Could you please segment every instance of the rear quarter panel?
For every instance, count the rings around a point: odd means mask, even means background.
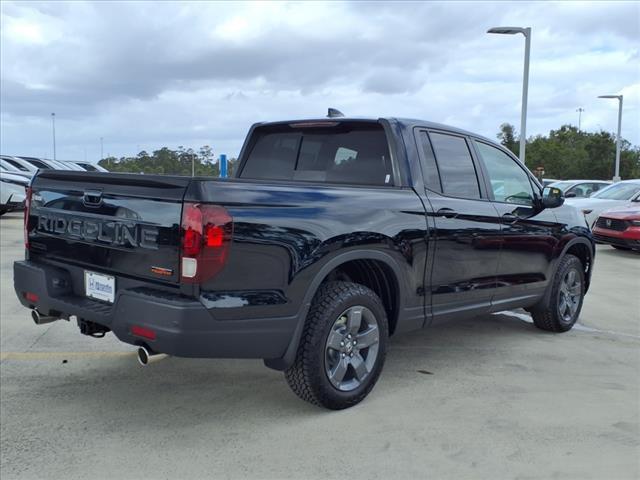
[[[418,291],[423,283],[426,252],[426,222],[422,202],[413,190],[408,188],[380,188],[280,183],[264,183],[238,180],[226,181],[203,180],[194,182],[186,195],[185,201],[202,201],[224,206],[234,219],[233,241],[227,263],[221,273],[201,286],[200,297],[216,319],[232,319],[295,316],[301,311],[306,297],[326,265],[350,252],[374,252],[384,256],[398,274],[401,311],[411,312],[422,319],[424,314],[424,298]]]

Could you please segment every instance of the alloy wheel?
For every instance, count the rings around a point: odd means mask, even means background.
[[[568,323],[572,322],[580,304],[582,292],[582,285],[579,273],[575,269],[571,268],[564,276],[560,286],[558,301],[558,311],[560,316],[564,322]]]
[[[379,327],[375,316],[372,311],[363,306],[353,306],[344,311],[334,322],[329,332],[325,347],[325,372],[332,385],[340,391],[351,391],[359,387],[371,373],[375,365],[379,349]]]

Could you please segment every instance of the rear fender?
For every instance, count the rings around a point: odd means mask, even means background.
[[[304,327],[306,319],[314,297],[323,282],[334,269],[347,262],[354,260],[378,260],[384,263],[392,270],[399,281],[403,278],[395,261],[389,254],[380,251],[364,250],[355,250],[340,254],[330,260],[322,267],[309,286],[303,300],[301,308],[297,317],[297,323],[290,342],[282,358],[274,359],[265,359],[264,362],[267,367],[277,370],[286,370],[293,364],[297,351]],[[401,284],[399,290],[398,311],[402,311],[402,306],[404,305],[403,292],[405,290]]]

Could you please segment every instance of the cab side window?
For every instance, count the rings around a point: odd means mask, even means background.
[[[534,204],[533,190],[529,176],[523,168],[514,160],[505,153],[494,147],[482,142],[474,141],[477,149],[486,167],[495,201],[500,202],[531,206]]]

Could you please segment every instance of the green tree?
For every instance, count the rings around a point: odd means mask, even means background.
[[[123,157],[119,158],[111,157],[102,160],[98,163],[110,171],[152,174],[181,175],[190,176],[192,172],[192,161],[195,168],[195,174],[199,176],[210,176],[217,177],[219,173],[218,163],[214,161],[213,152],[210,146],[201,147],[197,152],[192,149],[181,146],[174,150],[164,147],[149,153],[143,150],[134,157]]]
[[[580,131],[574,126],[564,125],[556,130],[551,130],[547,136],[540,135],[527,140],[527,148],[526,163],[528,168],[534,172],[539,166],[545,170],[544,176],[549,178],[568,179],[610,179],[614,176],[615,139],[610,133],[602,131],[593,133]],[[621,164],[620,173],[623,178],[638,178],[640,174],[640,148],[632,146],[629,142],[623,141],[621,151]],[[504,145],[508,147],[511,130],[503,124],[498,135]]]
[[[503,123],[500,127],[500,131],[497,135],[497,137],[500,141],[500,143],[516,155],[519,155],[519,141],[515,139],[517,135],[514,126],[508,123]]]

